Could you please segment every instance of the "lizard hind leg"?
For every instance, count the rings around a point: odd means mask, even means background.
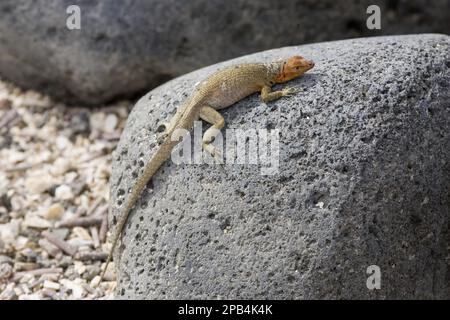
[[[220,151],[215,147],[211,144],[219,133],[222,128],[224,127],[225,123],[224,119],[220,113],[213,108],[208,106],[204,106],[200,112],[200,118],[209,123],[213,125],[206,130],[203,136],[202,143],[203,149],[212,155],[215,159],[220,160],[222,156]]]

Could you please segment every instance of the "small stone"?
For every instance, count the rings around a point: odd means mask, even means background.
[[[73,116],[70,121],[70,129],[73,135],[81,134],[85,134],[89,133],[90,129],[89,118],[89,113],[85,111],[81,111]]]
[[[73,195],[71,187],[67,185],[59,185],[55,190],[55,196],[57,199],[64,200],[68,200],[73,198]]]
[[[15,163],[21,162],[25,160],[27,156],[26,155],[24,152],[17,151],[15,150],[10,150],[12,151],[8,151],[8,156],[7,161],[8,163],[17,164]]]
[[[86,190],[87,184],[83,181],[75,181],[72,185],[73,194],[77,196],[81,194],[82,192]]]
[[[0,224],[0,239],[6,244],[11,244],[15,243],[15,241],[19,233],[20,229],[20,221],[18,220],[13,219],[8,223],[4,224]]]
[[[73,261],[71,257],[64,255],[58,263],[57,266],[62,268],[66,269],[70,266],[72,265],[72,261]]]
[[[81,227],[74,227],[73,229],[73,233],[80,238],[84,240],[91,241],[92,241],[92,239],[88,231],[85,229]]]
[[[84,291],[83,287],[75,282],[76,281],[72,281],[65,279],[63,279],[59,282],[68,289],[72,291],[71,297],[75,299],[80,299],[83,297]]]
[[[11,185],[11,183],[6,174],[6,173],[0,171],[0,193],[1,199],[0,197],[0,202],[2,205],[3,206],[5,205],[5,201],[8,202],[6,196],[7,198],[7,192]]]
[[[22,211],[22,210],[25,206],[25,200],[22,196],[18,195],[12,195],[9,202],[11,210],[12,211],[17,212]]]
[[[7,263],[12,265],[13,263],[13,259],[12,259],[9,257],[4,255],[0,255],[0,264],[2,264]]]
[[[99,266],[97,265],[88,265],[87,267],[86,265],[86,270],[83,275],[83,278],[89,281],[93,280],[96,276],[100,274],[101,270]]]
[[[26,227],[41,229],[46,229],[51,227],[52,225],[49,221],[37,216],[33,216],[29,217],[27,216],[22,224]]]
[[[13,272],[13,268],[11,264],[7,263],[2,263],[4,264],[0,264],[0,281],[9,279]]]
[[[67,228],[56,228],[58,229],[53,229],[50,233],[55,236],[62,240],[65,240],[69,234],[69,229]]]
[[[56,145],[59,150],[63,150],[70,146],[71,144],[70,140],[66,137],[62,135],[61,135],[56,138]]]
[[[16,250],[18,250],[22,249],[26,247],[29,241],[30,240],[26,237],[22,236],[19,236],[16,238],[15,245]]]
[[[39,266],[38,264],[31,262],[15,262],[14,266],[14,270],[17,271],[30,271],[38,268]],[[30,275],[31,277],[33,276],[31,275]],[[27,279],[26,281],[28,281]]]
[[[118,123],[118,119],[116,115],[114,114],[108,114],[105,119],[103,129],[104,132],[109,133],[113,133]]]
[[[0,207],[0,224],[4,224],[8,222],[9,220],[9,216],[7,211],[6,208],[2,207]]]
[[[62,175],[71,169],[71,162],[69,159],[65,158],[57,158],[53,164],[53,165],[50,170],[50,171],[53,175],[58,176]]]
[[[80,276],[83,275],[86,270],[86,267],[82,262],[78,261],[74,261],[74,271],[80,275]]]
[[[59,220],[61,217],[64,211],[64,209],[61,204],[57,203],[54,204],[49,207],[47,211],[45,211],[43,215],[45,219],[50,220]]]
[[[43,287],[49,289],[56,290],[57,292],[60,288],[60,284],[52,281],[46,280],[45,280],[43,284]]]
[[[32,249],[28,247],[26,247],[19,251],[20,256],[24,258],[23,262],[24,261],[36,261],[37,255],[37,253]],[[17,255],[16,258],[17,260]]]
[[[79,237],[78,237],[68,240],[67,243],[69,243],[71,245],[76,247],[93,246],[93,241],[91,240],[86,240]]]
[[[0,300],[17,300],[18,298],[18,297],[13,289],[7,289],[0,293]]]
[[[44,250],[50,255],[54,257],[55,257],[62,254],[62,251],[57,247],[46,239],[40,239],[39,242],[40,247]]]
[[[100,282],[100,280],[101,280],[99,275],[95,276],[92,280],[91,279],[90,286],[94,288],[98,287],[98,286]]]
[[[55,300],[59,300],[57,294],[54,290],[50,289],[43,288],[43,290],[41,292],[44,297],[49,297],[51,299]]]
[[[0,99],[0,109],[9,109],[12,105],[12,101],[6,98],[2,98],[4,99]]]
[[[52,178],[50,176],[46,175],[41,175],[43,176],[32,176],[28,178],[25,182],[25,188],[30,192],[34,194],[40,194],[50,189],[53,184]]]
[[[19,300],[41,300],[41,297],[39,293],[33,293],[31,294],[27,294],[19,295]]]

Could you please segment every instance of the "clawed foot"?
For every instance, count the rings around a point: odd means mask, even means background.
[[[222,163],[222,152],[218,149],[210,144],[206,143],[203,143],[203,149],[207,152],[214,158],[216,163]]]
[[[296,87],[287,87],[283,89],[282,88],[282,92],[283,96],[289,96],[293,95],[302,91],[300,88]]]

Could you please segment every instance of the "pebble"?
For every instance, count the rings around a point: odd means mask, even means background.
[[[23,294],[19,295],[18,299],[21,300],[41,300],[41,296],[39,294],[35,293],[31,294]]]
[[[93,241],[91,240],[87,240],[77,237],[75,238],[73,238],[67,241],[70,245],[77,247],[92,246],[93,246]]]
[[[22,196],[18,195],[12,195],[10,199],[10,204],[11,210],[18,213],[19,212],[20,212],[25,205],[25,200]]]
[[[4,224],[8,222],[9,221],[9,217],[8,213],[5,208],[0,206],[0,224]]]
[[[28,191],[35,194],[39,194],[43,193],[51,188],[53,184],[52,178],[48,175],[44,175],[42,176],[32,176],[28,178],[25,182],[25,186]]]
[[[46,251],[50,255],[54,257],[60,256],[62,253],[62,251],[57,247],[51,243],[46,239],[40,239],[39,242],[40,247]]]
[[[56,145],[59,150],[64,150],[70,146],[71,144],[70,140],[66,137],[62,135],[59,135],[56,139]]]
[[[27,216],[22,224],[26,227],[42,229],[47,229],[51,227],[52,225],[52,223],[47,220],[42,218],[38,216]]]
[[[19,250],[23,248],[28,244],[29,240],[27,237],[21,236],[19,236],[16,238],[15,245],[16,250]]]
[[[73,136],[74,135],[81,134],[85,134],[89,133],[90,129],[89,118],[89,112],[85,111],[83,111],[76,114],[71,118],[70,123],[70,128]]]
[[[92,241],[92,238],[89,233],[85,228],[79,227],[74,227],[72,230],[75,235],[84,240],[88,241]]]
[[[113,133],[118,123],[118,119],[116,115],[114,114],[108,114],[105,119],[103,129],[103,131],[107,133]]]
[[[8,190],[10,185],[10,181],[7,176],[4,172],[0,171],[0,195],[6,195],[6,194]],[[4,202],[4,200],[1,201]]]
[[[60,158],[56,159],[51,168],[50,171],[54,176],[60,176],[64,174],[71,169],[72,166],[71,163],[70,159],[64,158]]]
[[[58,291],[60,288],[60,284],[52,281],[46,280],[45,280],[43,284],[43,287],[47,289],[50,289]]]
[[[7,279],[11,276],[13,272],[13,268],[11,264],[5,263],[1,264],[0,265],[0,281],[8,280]]]
[[[13,262],[13,258],[12,260],[10,257],[4,255],[0,255],[0,264],[6,264],[4,263],[11,264],[12,266]]]
[[[98,286],[100,282],[100,275],[95,276],[92,280],[91,279],[90,286],[95,288],[98,287]]]
[[[29,271],[33,270],[38,269],[39,265],[33,262],[16,262],[14,265],[14,270],[17,271]],[[22,279],[26,279],[24,276]],[[28,281],[27,279],[26,281]]]
[[[17,300],[18,298],[18,297],[15,292],[15,284],[11,282],[10,284],[9,282],[3,292],[0,292],[0,300]]]
[[[100,274],[101,270],[99,266],[97,265],[90,265],[86,266],[86,269],[82,277],[88,281],[92,281],[96,276]],[[91,285],[92,287],[92,284]]]
[[[74,271],[80,275],[80,276],[83,275],[86,270],[86,266],[81,262],[79,261],[75,261],[74,264]]]
[[[24,161],[26,159],[26,155],[25,153],[20,151],[12,150],[10,153],[9,151],[7,155],[8,157],[8,162],[12,164],[16,164],[16,163]]]
[[[79,284],[74,281],[69,280],[65,279],[62,279],[60,282],[61,284],[71,291],[70,297],[76,299],[80,299],[83,297],[84,291],[83,287]]]
[[[2,224],[0,226],[0,238],[5,244],[9,244],[14,243],[19,233],[20,227],[20,221],[18,220],[14,219],[9,222],[10,223]]]
[[[54,300],[59,300],[59,297],[58,297],[56,292],[55,291],[51,289],[43,288],[41,292],[41,294],[45,297],[47,297]]]
[[[45,211],[43,215],[45,219],[50,220],[60,220],[64,211],[64,210],[63,206],[59,203],[55,203],[49,207],[47,211]]]
[[[12,101],[8,99],[4,98],[0,99],[0,109],[9,109],[12,105]]]
[[[55,236],[62,240],[65,240],[69,234],[69,229],[65,228],[55,228],[57,229],[53,229],[50,233]]]
[[[67,185],[59,185],[55,190],[55,198],[61,200],[69,200],[73,198],[73,195],[71,187]]]

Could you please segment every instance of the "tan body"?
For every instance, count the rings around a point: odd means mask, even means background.
[[[215,73],[199,84],[191,96],[183,106],[179,108],[174,116],[166,126],[165,134],[159,139],[161,143],[159,148],[149,161],[130,192],[120,215],[112,242],[112,246],[104,269],[101,277],[102,279],[121,233],[127,221],[130,212],[148,182],[170,156],[173,149],[179,142],[171,140],[172,133],[178,129],[191,130],[195,121],[200,118],[213,125],[205,133],[203,137],[203,148],[214,156],[219,155],[211,144],[218,130],[222,129],[225,123],[223,118],[217,110],[228,107],[248,96],[256,92],[261,92],[261,97],[264,102],[272,101],[281,97],[293,94],[298,91],[292,88],[286,88],[279,91],[271,92],[271,87],[276,83],[286,82],[303,74],[314,66],[313,62],[298,56],[294,56],[286,60],[268,63],[243,64],[229,67]]]

